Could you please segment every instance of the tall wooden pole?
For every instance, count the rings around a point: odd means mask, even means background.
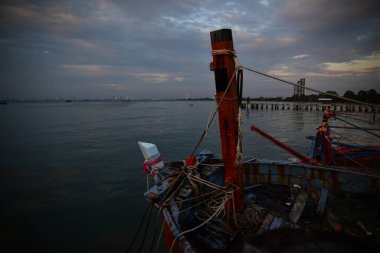
[[[235,72],[235,60],[233,55],[230,53],[234,51],[232,32],[230,29],[221,29],[210,33],[211,39],[211,45],[213,52],[213,57],[212,70],[214,71],[216,87],[216,100],[219,105],[220,102],[219,111],[218,109],[221,141],[225,173],[225,183],[236,186],[234,200],[236,209],[240,210],[243,205],[242,195],[243,191],[243,178],[242,169],[236,167],[236,159],[238,140],[238,117],[240,102],[238,89]]]

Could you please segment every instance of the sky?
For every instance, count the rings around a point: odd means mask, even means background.
[[[182,98],[186,96],[195,97],[212,97],[215,93],[214,73],[209,70],[211,59],[210,31],[226,28],[232,29],[235,48],[240,64],[293,82],[306,77],[306,86],[323,91],[334,90],[341,96],[347,90],[355,91],[375,89],[380,93],[380,0],[250,0],[232,1],[210,0],[149,0],[89,0],[85,1],[55,0],[0,0],[0,99],[12,98],[23,99],[67,98],[86,99],[118,97],[138,99]],[[244,96],[261,97],[292,96],[294,91],[291,86],[244,71]]]

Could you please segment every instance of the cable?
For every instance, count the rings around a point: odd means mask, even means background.
[[[363,128],[361,128],[358,126],[356,126],[356,125],[342,119],[338,117],[336,117],[336,119],[341,121],[352,126],[362,130],[366,132],[379,138],[380,138],[380,135],[377,134]]]
[[[151,253],[153,249],[154,243],[155,245],[155,240],[156,236],[159,223],[160,217],[158,212],[158,214],[156,220],[156,225],[154,231],[153,237],[153,241],[152,241],[150,249],[149,248],[149,253]]]
[[[203,226],[210,221],[217,215],[219,214],[219,213],[226,203],[228,199],[226,198],[223,202],[219,207],[218,210],[205,221],[197,226],[191,229],[184,231],[179,234],[178,235],[174,240],[171,246],[169,253],[172,253],[173,251],[174,246],[177,240],[182,236],[187,233],[194,231]]]
[[[157,253],[158,247],[159,249],[159,244],[161,240],[165,224],[165,221],[163,221],[163,222],[159,236],[157,242],[154,253]]]
[[[146,215],[148,212],[148,208],[146,208],[142,220],[141,220],[137,230],[132,240],[129,245],[125,251],[125,253],[128,253],[131,248],[133,245],[138,235],[143,224],[145,220]],[[150,213],[152,209],[152,206],[150,206]]]
[[[152,215],[152,205],[149,212],[149,215],[146,226],[144,232],[142,241],[139,248],[137,252],[140,253],[145,241],[148,229],[150,225],[151,215],[152,217],[151,213]]]
[[[336,98],[342,99],[351,102],[366,105],[368,106],[380,108],[380,106],[368,103],[363,102],[356,100],[343,97],[342,97],[328,93],[319,91],[315,89],[304,86],[299,85],[283,79],[269,75],[259,71],[242,66],[240,66],[240,68],[245,69],[252,72],[265,76],[269,78],[277,80],[294,86],[302,88],[319,93],[325,95]]]
[[[238,69],[237,76],[237,90],[239,105],[241,104],[243,91],[243,71],[242,69]]]
[[[212,116],[200,138],[193,151],[190,156],[193,156],[199,147],[200,145],[207,133],[207,131],[210,126],[214,120],[217,113],[221,104],[225,97],[229,88],[231,85],[232,81],[236,74],[238,70],[237,67],[232,75],[230,80],[225,91],[218,104]]]

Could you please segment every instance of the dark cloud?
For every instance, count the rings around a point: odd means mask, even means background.
[[[91,97],[132,96],[137,98],[152,97],[181,97],[189,93],[193,96],[211,96],[214,92],[213,75],[207,68],[211,59],[210,50],[209,31],[225,27],[233,28],[235,46],[242,64],[275,74],[293,81],[305,76],[309,84],[322,90],[329,89],[332,85],[339,91],[347,89],[357,90],[366,87],[373,88],[380,80],[378,59],[380,50],[380,25],[378,1],[363,0],[311,1],[292,0],[230,1],[181,1],[177,0],[149,1],[98,0],[88,1],[11,1],[0,2],[0,75],[2,82],[0,88],[1,100],[5,97],[17,97],[21,98],[66,96],[82,98]],[[247,81],[246,91],[249,96],[291,95],[293,89],[256,76],[245,75]]]
[[[343,29],[350,29],[362,26],[368,26],[368,22],[374,22],[378,21],[378,14],[380,10],[380,2],[376,0],[363,0],[359,1],[355,0],[337,0],[333,1],[327,0],[310,1],[304,0],[294,0],[290,1],[284,1],[282,7],[280,5],[278,19],[282,21],[286,25],[290,25],[297,28],[302,32],[331,31],[335,31]]]

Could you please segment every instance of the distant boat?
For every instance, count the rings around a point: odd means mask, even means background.
[[[8,102],[5,100],[0,100],[0,104],[2,105],[6,105]]]
[[[66,100],[64,101],[66,102],[72,102],[72,100],[68,99]]]
[[[190,103],[189,106],[194,106],[194,104]]]

